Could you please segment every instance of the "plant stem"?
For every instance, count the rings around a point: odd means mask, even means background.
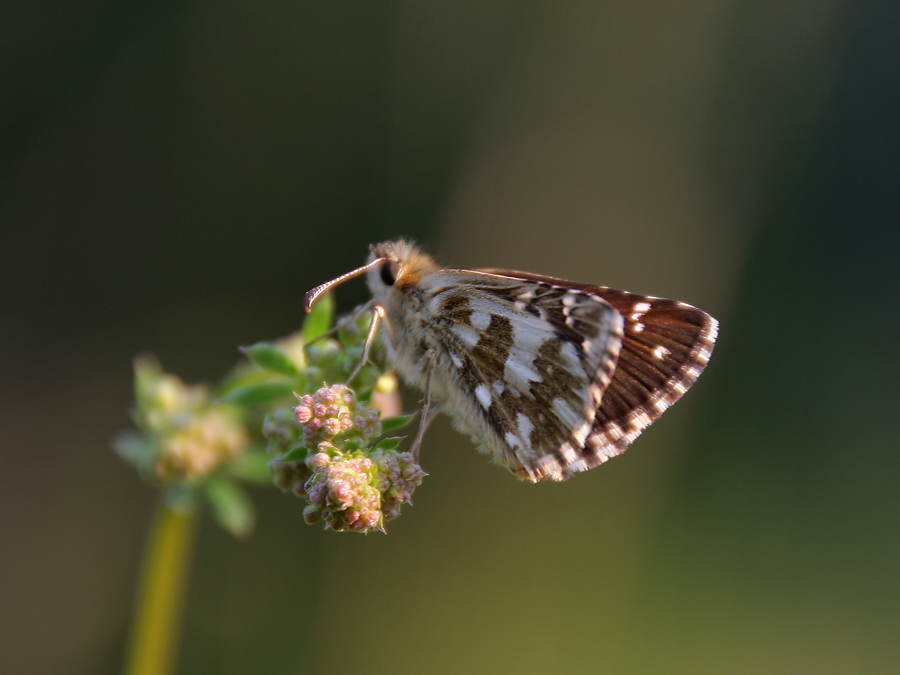
[[[178,647],[184,597],[198,518],[198,511],[176,511],[160,501],[146,546],[125,671],[125,675],[168,675],[172,670]]]

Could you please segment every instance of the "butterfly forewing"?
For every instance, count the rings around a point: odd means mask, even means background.
[[[623,315],[625,322],[625,334],[614,377],[604,395],[587,443],[584,469],[591,468],[622,452],[641,432],[687,391],[707,365],[717,336],[718,323],[710,315],[685,303],[634,294],[603,287],[594,287],[597,294],[603,297]]]
[[[603,298],[587,291],[505,275],[446,269],[422,279],[422,287],[430,291],[429,314],[432,318],[431,333],[447,358],[442,363],[447,372],[442,374],[466,393],[454,406],[470,404],[474,421],[464,415],[457,424],[476,437],[486,449],[521,476],[535,481],[547,475],[559,480],[567,475],[566,467],[584,457],[584,443],[593,429],[596,412],[612,376],[621,343],[622,317]]]

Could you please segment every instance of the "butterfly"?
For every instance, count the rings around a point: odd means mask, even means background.
[[[303,300],[307,312],[322,292],[349,279],[365,274],[373,298],[364,308],[374,311],[361,366],[381,323],[387,358],[407,385],[424,392],[424,403],[413,451],[417,455],[430,415],[441,411],[484,452],[523,480],[564,480],[622,453],[638,435],[686,392],[707,365],[717,336],[718,322],[708,314],[686,303],[518,271],[445,269],[412,244],[399,240],[372,245],[367,264],[309,291]]]

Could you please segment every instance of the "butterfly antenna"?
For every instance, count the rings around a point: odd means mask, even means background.
[[[332,287],[338,285],[343,282],[361,275],[365,273],[370,269],[386,261],[386,258],[378,258],[357,269],[342,275],[339,277],[316,287],[305,294],[304,299],[304,308],[306,312],[310,312],[313,305],[320,295],[321,295]]]

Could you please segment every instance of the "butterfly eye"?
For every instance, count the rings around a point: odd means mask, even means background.
[[[387,286],[393,286],[400,271],[400,265],[396,262],[392,262],[382,265],[380,274],[382,282]]]

